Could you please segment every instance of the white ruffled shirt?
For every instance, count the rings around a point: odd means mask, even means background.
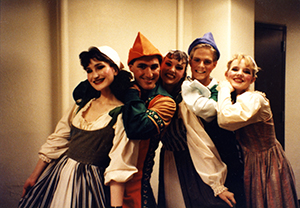
[[[183,82],[182,87],[182,96],[189,109],[198,116],[205,120],[207,122],[211,122],[217,115],[217,102],[212,99],[210,99],[211,95],[210,89],[218,83],[216,79],[213,78],[208,86],[205,86],[202,84],[197,80],[196,79],[192,81],[187,80]]]
[[[226,179],[227,173],[227,168],[226,164],[222,161],[218,152],[214,144],[211,139],[206,132],[201,122],[197,116],[193,112],[189,110],[185,102],[181,102],[179,105],[179,110],[187,131],[187,142],[191,157],[195,168],[197,172],[203,181],[213,189],[215,197],[227,189],[224,185]]]

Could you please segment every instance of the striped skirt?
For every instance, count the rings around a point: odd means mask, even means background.
[[[109,195],[109,187],[104,186],[104,178],[103,180],[104,168],[102,171],[98,166],[83,164],[78,162],[65,156],[62,157],[62,158],[52,163],[48,166],[40,177],[37,182],[19,202],[19,207],[32,207],[37,208],[56,207],[67,208],[65,207],[78,208],[91,207],[104,208],[110,206]]]

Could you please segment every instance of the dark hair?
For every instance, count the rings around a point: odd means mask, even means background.
[[[164,60],[167,56],[167,58],[172,59],[176,59],[178,61],[182,61],[184,65],[185,63],[186,65],[184,70],[185,70],[183,77],[182,77],[174,88],[173,92],[171,92],[172,97],[173,96],[177,96],[177,95],[181,90],[181,86],[186,77],[187,73],[188,60],[188,56],[184,51],[178,50],[171,50],[165,55]]]
[[[110,66],[116,69],[116,71],[118,71],[120,70],[118,66],[106,55],[105,54],[100,52],[100,50],[96,47],[90,47],[88,51],[85,51],[81,52],[79,56],[81,64],[85,70],[87,70],[86,69],[90,63],[91,60],[94,59],[108,63]]]
[[[121,70],[119,68],[110,58],[103,53],[100,52],[98,48],[94,47],[90,47],[88,51],[85,51],[81,52],[79,56],[81,64],[86,71],[87,66],[89,65],[91,60],[94,59],[108,63],[109,65],[115,69],[118,73],[114,78],[113,82],[111,83],[109,87],[116,98],[122,101],[124,96],[125,92],[131,85],[132,74],[129,71]],[[89,84],[88,80],[85,80],[85,81],[79,84],[76,88],[73,93],[73,96],[76,102],[82,107],[91,99],[93,98],[97,98],[100,96],[100,92],[96,90]]]
[[[123,98],[126,93],[126,92],[132,85],[131,81],[133,78],[132,74],[128,71],[124,70],[120,70],[118,74],[114,77],[114,81],[111,83],[110,88],[112,92],[118,100],[122,101],[122,103],[124,99]]]
[[[164,56],[169,58],[172,59],[176,59],[177,61],[181,61],[182,59],[183,64],[186,64],[185,71],[185,73],[188,65],[188,58],[187,54],[183,51],[177,50],[171,50]]]

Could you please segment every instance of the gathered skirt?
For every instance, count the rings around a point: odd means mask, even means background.
[[[298,203],[298,199],[296,191],[294,174],[290,164],[286,157],[284,152],[281,146],[277,140],[275,145],[267,150],[260,152],[252,152],[245,148],[244,154],[245,158],[245,172],[244,176],[245,186],[245,190],[248,208],[271,208],[275,207],[286,208],[295,208],[299,207]]]
[[[158,208],[168,208],[166,207],[179,208],[185,207],[187,208],[229,208],[230,206],[220,198],[214,196],[214,192],[209,185],[205,184],[195,169],[190,154],[188,150],[180,151],[172,151],[166,150],[162,147],[160,158],[160,168],[159,191]],[[172,180],[172,183],[169,181]],[[165,183],[168,181],[169,183]]]
[[[19,207],[32,207],[36,208],[59,207],[82,208],[87,207],[94,207],[101,208],[110,207],[110,191],[108,186],[104,186],[103,174],[105,169],[91,164],[83,164],[72,159],[64,155],[59,159],[49,164],[36,183],[19,202]]]

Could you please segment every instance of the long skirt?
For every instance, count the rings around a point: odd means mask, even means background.
[[[37,182],[19,202],[19,207],[32,207],[36,208],[59,207],[63,208],[64,207],[78,208],[91,207],[104,208],[110,206],[109,195],[110,194],[109,187],[104,186],[104,178],[103,180],[104,168],[102,171],[98,166],[83,164],[78,162],[65,156],[64,156],[54,162],[50,163],[38,180]]]
[[[189,208],[228,208],[231,207],[218,197],[215,197],[213,191],[209,185],[205,184],[195,169],[191,158],[188,150],[182,151],[169,151],[162,148],[160,160],[159,192],[158,203],[160,208],[166,208],[170,207],[175,208],[180,208],[184,207]]]

